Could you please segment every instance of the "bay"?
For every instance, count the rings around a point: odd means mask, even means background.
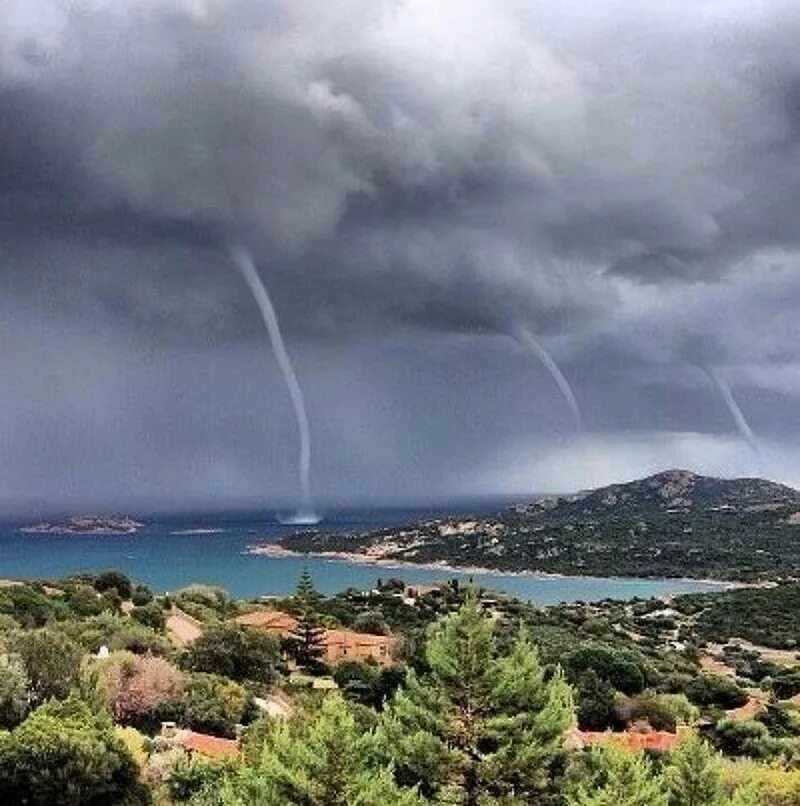
[[[258,542],[270,542],[299,528],[277,523],[271,513],[228,514],[190,514],[166,517],[135,516],[147,525],[135,535],[26,534],[19,530],[30,521],[0,523],[0,578],[55,579],[73,573],[117,568],[159,592],[173,591],[194,581],[223,586],[234,596],[244,598],[291,593],[302,570],[308,567],[318,588],[327,595],[350,587],[371,589],[380,578],[398,577],[410,583],[430,583],[455,577],[540,604],[656,596],[721,589],[718,585],[697,580],[565,577],[543,577],[528,575],[460,573],[441,569],[376,567],[312,557],[273,557],[247,554],[247,547]],[[445,510],[377,510],[333,512],[318,528],[333,531],[361,531],[411,522],[417,519],[455,513],[452,507]]]

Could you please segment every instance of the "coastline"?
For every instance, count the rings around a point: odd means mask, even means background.
[[[444,561],[417,563],[411,561],[377,557],[359,553],[335,551],[329,552],[303,552],[285,548],[277,544],[250,544],[243,553],[250,555],[272,557],[278,559],[283,558],[308,556],[332,562],[338,562],[392,569],[422,569],[462,575],[475,575],[505,577],[526,577],[540,579],[567,580],[582,580],[605,579],[624,581],[644,580],[700,583],[725,589],[752,587],[746,583],[728,580],[694,578],[690,577],[638,577],[614,576],[602,577],[584,574],[569,574],[531,570],[507,571],[477,566],[455,566]]]

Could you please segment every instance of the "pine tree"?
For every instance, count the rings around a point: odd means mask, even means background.
[[[583,775],[578,785],[565,798],[566,806],[667,806],[668,802],[666,791],[662,781],[652,770],[652,766],[643,753],[630,753],[610,743],[591,749],[589,763],[592,773]]]
[[[419,796],[412,790],[398,787],[393,778],[391,768],[382,768],[370,759],[368,735],[359,731],[353,717],[342,698],[336,693],[326,697],[320,710],[310,723],[301,721],[288,723],[281,720],[271,721],[264,736],[262,750],[255,765],[241,768],[216,790],[208,793],[207,802],[227,806],[300,804],[304,806],[423,806]]]
[[[396,779],[405,785],[418,785],[422,794],[440,802],[471,804],[497,802],[508,804],[537,802],[537,798],[552,787],[554,769],[563,757],[563,738],[573,721],[571,690],[559,673],[546,683],[536,652],[525,633],[521,633],[508,656],[496,658],[492,626],[471,596],[457,613],[447,617],[433,629],[425,649],[430,672],[421,679],[411,674],[404,690],[399,691],[385,711],[376,734],[376,746],[386,761],[394,762]]]
[[[314,587],[312,578],[308,570],[304,569],[299,579],[295,595],[298,610],[297,617],[297,624],[291,635],[291,651],[297,663],[301,666],[311,669],[318,665],[325,652],[324,643],[325,630],[322,625],[319,613],[320,595]]]
[[[723,789],[724,773],[721,756],[697,735],[694,734],[685,740],[671,753],[663,774],[667,788],[670,806],[720,806],[725,800]]]

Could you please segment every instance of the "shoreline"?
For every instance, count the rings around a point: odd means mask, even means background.
[[[618,580],[622,582],[645,581],[666,581],[699,583],[724,589],[729,589],[758,586],[742,582],[726,580],[685,577],[645,577],[623,576],[600,576],[581,574],[570,574],[530,570],[508,571],[477,566],[455,566],[443,561],[422,563],[378,557],[350,552],[332,551],[303,552],[285,548],[277,544],[250,544],[243,553],[248,555],[273,557],[277,559],[293,557],[314,557],[327,561],[385,568],[430,570],[461,575],[472,575],[562,580]]]

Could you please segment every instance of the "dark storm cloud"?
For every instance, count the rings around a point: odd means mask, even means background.
[[[58,233],[72,226],[103,248],[109,235],[148,242],[244,240],[253,248],[287,304],[303,309],[307,330],[391,318],[426,328],[502,328],[509,318],[528,320],[546,331],[565,309],[573,322],[612,312],[618,303],[614,275],[646,283],[714,279],[757,249],[797,246],[794,212],[800,199],[796,170],[800,67],[793,48],[800,25],[791,3],[772,2],[759,13],[742,3],[593,3],[532,10],[526,2],[447,3],[346,1],[299,4],[249,0],[84,2],[10,0],[0,12],[3,217],[18,227],[21,217]],[[187,282],[196,282],[190,255],[186,260]]]
[[[526,0],[313,0],[4,0],[0,7],[0,267],[6,344],[22,345],[35,330],[59,344],[59,332],[81,331],[60,345],[64,365],[80,364],[101,340],[103,372],[84,390],[80,378],[62,378],[49,408],[31,420],[24,394],[6,390],[7,442],[18,467],[35,434],[48,458],[83,455],[82,473],[107,460],[121,476],[97,497],[126,489],[142,467],[174,467],[163,455],[189,457],[188,491],[217,479],[221,491],[246,488],[262,471],[253,444],[268,443],[275,496],[288,496],[281,476],[293,438],[279,392],[255,441],[243,420],[213,422],[238,391],[235,378],[263,371],[253,352],[263,341],[261,322],[226,254],[229,242],[242,243],[254,253],[308,385],[313,430],[320,431],[322,487],[335,497],[350,468],[368,468],[374,498],[391,489],[409,496],[440,488],[475,489],[462,468],[490,469],[489,453],[516,434],[569,433],[553,385],[505,334],[523,324],[542,337],[576,390],[589,429],[727,433],[730,424],[697,364],[722,371],[767,439],[795,432],[798,356],[800,157],[800,13],[790,0],[634,3],[626,0],[532,4]],[[201,389],[205,407],[183,392],[205,361],[225,364],[224,389]],[[34,367],[14,361],[5,368],[35,400],[48,395]],[[139,351],[167,350],[176,349],[169,371],[138,371]],[[668,455],[718,455],[724,467],[736,465],[730,454],[686,438]],[[123,439],[116,424],[90,427],[109,396],[132,431]],[[400,335],[410,346],[360,358],[358,351]],[[98,454],[77,449],[83,427],[96,436]],[[628,468],[648,466],[651,458],[635,446]],[[375,401],[376,412],[364,410],[353,388]],[[327,351],[341,336],[350,342],[334,359]],[[371,381],[351,386],[352,373],[368,369]],[[38,464],[19,477],[34,479],[48,475]],[[115,439],[125,446],[112,461],[105,454]],[[165,431],[141,442],[161,416]],[[258,394],[244,391],[242,402],[257,408]],[[393,460],[377,462],[368,447]]]

